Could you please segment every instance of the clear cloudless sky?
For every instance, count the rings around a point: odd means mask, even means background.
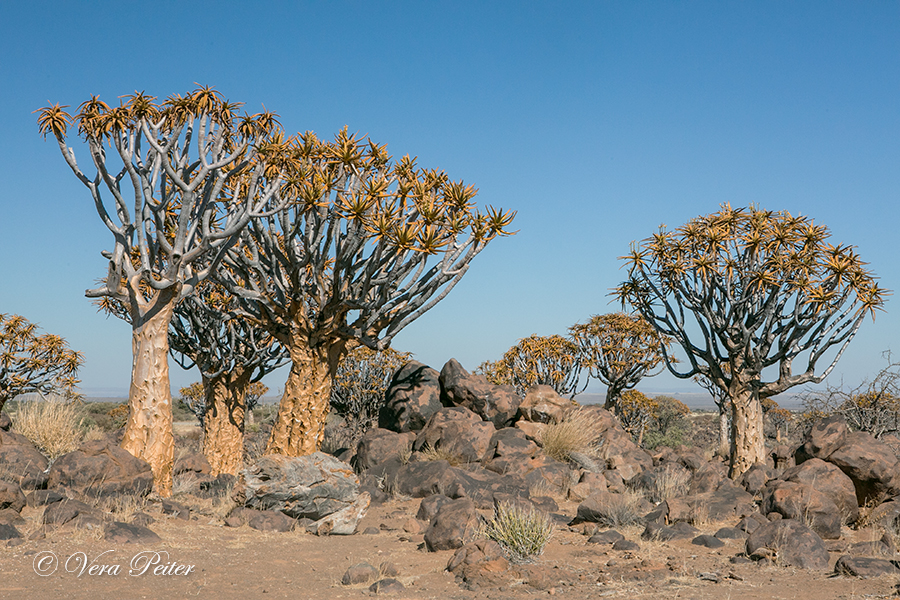
[[[94,93],[109,103],[138,89],[163,98],[209,84],[253,113],[265,107],[278,113],[287,132],[313,130],[328,138],[344,126],[387,145],[393,156],[416,155],[421,166],[438,168],[479,188],[478,202],[517,211],[515,237],[493,240],[449,297],[395,338],[394,346],[439,369],[452,356],[471,370],[531,334],[564,334],[570,325],[618,308],[607,294],[625,277],[618,258],[664,223],[673,228],[726,202],[808,215],[832,229],[832,241],[853,244],[886,288],[900,290],[897,230],[900,213],[900,2],[482,2],[285,2],[41,2],[3,2],[0,22],[0,312],[21,314],[85,354],[82,390],[88,395],[127,395],[131,356],[129,325],[99,314],[83,293],[106,269],[100,251],[113,247],[85,189],[67,168],[54,142],[39,137],[34,110],[54,102],[76,107]],[[867,320],[828,381],[855,384],[883,367],[882,351],[899,349],[900,299],[892,297],[874,322]],[[642,384],[647,391],[696,391],[695,385],[664,375]],[[174,391],[200,377],[173,366],[171,374]],[[284,383],[284,371],[265,380],[273,389]],[[73,134],[69,142],[86,161],[84,145]]]

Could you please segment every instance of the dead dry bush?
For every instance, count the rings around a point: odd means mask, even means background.
[[[599,512],[598,523],[606,527],[617,528],[639,523],[643,517],[640,510],[644,497],[640,492],[628,489],[621,493],[609,494]]]
[[[574,453],[596,458],[601,458],[602,451],[599,436],[597,418],[587,409],[581,407],[569,412],[560,422],[549,424],[541,435],[541,444],[546,455],[561,462],[571,462]]]
[[[78,409],[74,404],[56,400],[20,402],[12,421],[13,428],[29,440],[52,461],[62,455],[75,450],[84,441],[85,435]]]

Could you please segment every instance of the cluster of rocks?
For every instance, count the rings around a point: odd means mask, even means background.
[[[226,526],[247,526],[266,531],[289,531],[299,526],[317,534],[353,534],[370,505],[398,496],[422,499],[412,525],[429,551],[456,551],[447,568],[468,582],[515,570],[519,579],[542,581],[539,569],[510,564],[497,543],[472,538],[487,512],[506,502],[539,510],[589,536],[587,542],[633,552],[648,540],[690,539],[695,545],[720,549],[726,539],[744,539],[743,552],[732,561],[753,560],[819,570],[829,566],[829,552],[841,553],[835,572],[860,576],[900,570],[890,559],[896,551],[892,535],[853,545],[843,539],[842,527],[863,523],[887,530],[900,527],[900,462],[887,445],[867,434],[851,431],[839,416],[818,422],[797,448],[777,448],[773,464],[752,466],[737,482],[727,478],[727,465],[694,447],[660,448],[652,454],[638,447],[610,412],[596,406],[583,407],[595,436],[590,453],[571,453],[565,462],[549,456],[542,445],[545,431],[576,407],[547,386],[535,386],[521,399],[512,387],[494,385],[451,360],[439,372],[415,361],[405,364],[393,377],[378,423],[356,445],[333,456],[319,453],[304,457],[265,456],[246,468],[237,482],[228,476],[210,477],[208,464],[201,455],[188,455],[175,464],[175,476],[190,475],[197,495],[231,494],[239,505],[225,519]],[[89,442],[51,464],[23,437],[9,431],[8,422],[0,426],[0,539],[17,540],[23,506],[45,506],[41,522],[46,527],[101,527],[105,538],[118,542],[156,540],[151,517],[139,512],[130,523],[120,523],[80,499],[148,495],[153,484],[149,466],[107,440]],[[374,591],[400,586],[386,569],[357,564],[346,576],[353,584],[372,583]],[[643,524],[641,539],[628,540],[613,527],[622,519]],[[187,507],[165,500],[162,511],[176,518],[191,518]],[[575,517],[561,515],[555,497],[578,504]],[[697,529],[713,522],[731,524],[714,532]]]

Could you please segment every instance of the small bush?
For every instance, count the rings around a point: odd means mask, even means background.
[[[598,520],[601,525],[612,528],[621,527],[638,523],[642,520],[640,508],[644,498],[642,494],[633,490],[626,490],[622,493],[613,493],[608,495],[600,513]]]
[[[599,456],[600,452],[600,446],[596,418],[591,412],[582,407],[568,413],[559,423],[548,424],[541,437],[541,444],[545,453],[550,457],[561,462],[569,462],[573,453],[579,453],[594,457]]]
[[[683,469],[676,468],[669,465],[654,479],[652,489],[649,490],[650,500],[656,502],[661,502],[669,499],[686,495],[688,491],[691,478],[690,473]]]
[[[452,466],[463,466],[468,462],[464,457],[441,448],[435,448],[429,445],[425,445],[419,452],[418,456],[421,461],[434,461],[445,460]]]
[[[494,516],[484,527],[482,531],[483,536],[497,542],[503,549],[510,561],[514,563],[525,563],[532,562],[541,555],[546,544],[552,536],[553,529],[552,524],[548,516],[532,508],[528,508],[515,504],[501,502],[495,507]]]
[[[14,429],[27,438],[51,460],[78,448],[85,437],[78,409],[74,404],[53,400],[33,401],[19,403],[15,416],[12,420]]]

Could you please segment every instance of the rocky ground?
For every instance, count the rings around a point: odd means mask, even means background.
[[[379,422],[357,444],[298,459],[249,455],[248,468],[240,478],[212,477],[196,446],[196,425],[181,426],[174,498],[163,500],[151,496],[149,466],[120,450],[114,436],[89,442],[51,463],[0,418],[0,598],[349,598],[380,595],[408,598],[526,598],[552,595],[576,598],[888,598],[900,596],[900,463],[888,442],[849,430],[840,419],[823,419],[802,439],[774,444],[770,464],[755,466],[736,482],[727,478],[725,464],[708,449],[715,437],[709,430],[692,436],[693,445],[640,449],[609,413],[593,406],[573,413],[571,403],[544,389],[534,389],[523,401],[507,388],[490,385],[452,361],[439,373],[415,362],[397,373]],[[554,531],[542,554],[522,564],[482,533],[498,507],[514,506],[550,518]],[[590,448],[575,448],[563,458],[551,448],[548,426],[574,418],[593,435]]]

